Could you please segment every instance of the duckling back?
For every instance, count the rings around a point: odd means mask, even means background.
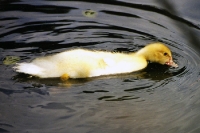
[[[52,55],[43,57],[35,58],[32,62],[28,63],[21,63],[17,64],[14,68],[17,72],[24,73],[36,76],[42,78],[47,78],[60,77],[64,74],[68,74],[70,78],[80,78],[91,77],[91,71],[96,70],[103,68],[105,68],[106,65],[103,60],[101,55],[97,54],[96,52],[82,49],[74,49],[76,50],[71,50]]]

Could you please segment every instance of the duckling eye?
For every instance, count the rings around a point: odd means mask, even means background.
[[[167,56],[169,54],[165,53],[164,52],[164,56]]]

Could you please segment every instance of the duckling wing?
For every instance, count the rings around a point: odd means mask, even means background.
[[[142,57],[135,56],[131,56],[127,54],[122,54],[118,53],[114,54],[112,53],[110,54],[105,55],[107,56],[103,56],[102,55],[101,60],[98,61],[102,63],[103,64],[107,64],[103,66],[105,67],[103,68],[95,69],[92,71],[91,72],[91,77],[94,76],[106,75],[117,74],[124,73],[128,73],[140,70],[146,67],[147,65],[147,61]]]

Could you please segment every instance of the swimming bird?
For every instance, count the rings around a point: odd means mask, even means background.
[[[95,51],[83,49],[74,49],[51,55],[37,58],[29,63],[23,62],[25,63],[19,63],[13,68],[18,72],[27,74],[35,76],[42,78],[52,78],[59,77],[65,80],[69,78],[81,78],[94,77],[104,75],[110,75],[117,74],[128,73],[144,69],[148,65],[148,61],[170,66],[173,67],[178,67],[177,63],[173,63],[172,54],[170,50],[167,46],[162,43],[158,42],[159,43],[154,43],[146,45],[145,47],[136,52],[124,53],[115,52],[101,51]]]

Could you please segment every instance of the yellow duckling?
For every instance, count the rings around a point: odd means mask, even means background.
[[[29,63],[21,63],[17,64],[14,68],[17,72],[24,73],[36,76],[42,78],[48,78],[61,77],[61,79],[76,78],[80,78],[93,77],[103,75],[108,75],[124,73],[128,73],[136,71],[143,69],[147,66],[149,60],[151,62],[156,62],[164,65],[165,64],[174,67],[178,67],[178,65],[173,62],[172,57],[171,51],[168,47],[161,43],[153,43],[146,46],[137,52],[135,53],[117,53],[98,51],[93,51],[81,49],[76,49],[67,51],[52,55],[44,57],[40,57],[35,59]]]

